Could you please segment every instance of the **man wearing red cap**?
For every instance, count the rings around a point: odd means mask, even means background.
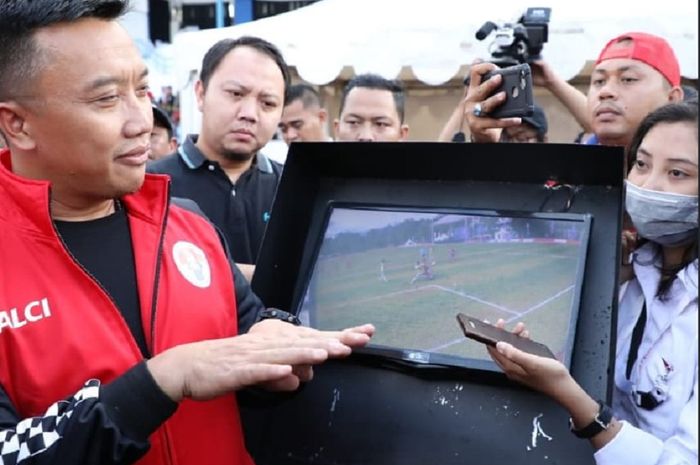
[[[629,32],[618,36],[608,42],[596,60],[587,97],[562,78],[556,75],[546,62],[540,61],[531,64],[535,84],[544,86],[567,107],[583,128],[594,133],[588,144],[614,145],[627,145],[642,119],[649,113],[664,104],[683,100],[683,92],[680,86],[680,69],[676,56],[667,41],[657,36],[645,33]],[[469,91],[465,103],[465,116],[474,141],[483,142],[498,141],[501,129],[519,125],[520,118],[493,119],[486,115],[506,99],[503,92],[491,95],[501,81],[497,78],[481,83],[481,76],[497,67],[490,63],[480,63],[472,66]]]
[[[603,145],[627,145],[642,119],[653,110],[667,103],[683,100],[683,92],[680,86],[681,81],[679,64],[673,51],[667,42],[661,38],[647,33],[625,33],[609,41],[600,54],[592,73],[587,102],[588,113],[597,142]]]

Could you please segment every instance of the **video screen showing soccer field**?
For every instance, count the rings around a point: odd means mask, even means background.
[[[578,280],[579,260],[583,261],[587,223],[580,221],[525,217],[507,217],[477,214],[450,214],[345,208],[333,208],[300,311],[312,326],[323,329],[339,329],[369,322],[377,326],[372,344],[464,357],[491,360],[482,344],[464,338],[454,316],[460,312],[495,323],[499,318],[506,320],[509,330],[517,321],[523,321],[530,331],[532,338],[547,345],[561,361],[570,358],[566,350],[571,324],[578,312],[574,305],[580,285]]]

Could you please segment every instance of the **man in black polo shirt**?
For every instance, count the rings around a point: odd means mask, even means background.
[[[214,224],[220,228],[229,243],[234,260],[247,278],[251,279],[257,254],[268,219],[282,166],[258,152],[273,136],[280,120],[284,104],[285,92],[290,80],[287,66],[280,52],[274,45],[256,37],[242,37],[237,39],[224,39],[212,46],[203,58],[200,79],[195,86],[198,107],[202,114],[202,127],[199,135],[189,135],[179,149],[172,155],[149,166],[148,172],[169,174],[172,179],[172,195],[193,199]]]

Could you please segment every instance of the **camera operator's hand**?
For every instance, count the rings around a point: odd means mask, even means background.
[[[593,132],[590,122],[590,117],[587,107],[587,96],[560,76],[556,74],[554,70],[546,61],[540,59],[529,63],[531,70],[534,85],[543,87],[550,91],[569,111],[585,132]]]
[[[496,75],[482,83],[482,75],[499,68],[492,63],[479,63],[472,66],[470,70],[470,80],[464,107],[465,116],[471,135],[472,142],[498,142],[503,128],[514,126],[521,124],[521,118],[505,118],[499,119],[487,117],[489,113],[506,101],[506,94],[502,91],[492,95],[494,91],[501,83],[502,76]]]
[[[546,61],[540,59],[529,63],[531,70],[534,85],[544,87],[549,89],[556,80],[559,79],[550,66]]]

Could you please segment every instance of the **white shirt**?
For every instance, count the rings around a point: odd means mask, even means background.
[[[655,297],[661,273],[655,265],[652,245],[648,244],[638,250],[633,264],[636,278],[621,287],[618,318],[613,409],[615,416],[623,422],[622,428],[614,439],[594,454],[597,465],[698,465],[698,261],[696,260],[680,272],[671,287],[667,300],[661,301]],[[647,320],[637,358],[628,380],[625,373],[633,329],[639,317],[644,299],[647,304]],[[635,391],[652,392],[656,399],[662,401],[654,410],[647,410],[637,406],[635,400]]]

